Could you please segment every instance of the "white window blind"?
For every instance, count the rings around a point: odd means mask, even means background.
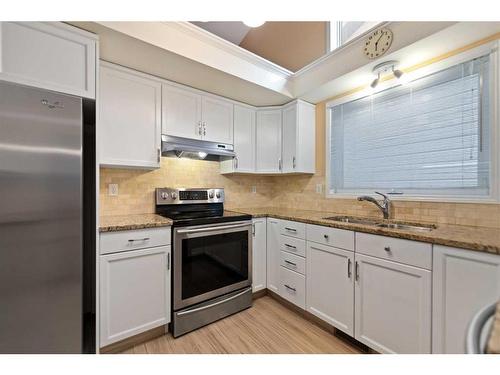
[[[479,58],[438,72],[407,84],[388,89],[382,92],[336,106],[331,107],[330,193],[354,193],[378,190],[388,192],[402,192],[406,195],[453,196],[488,196],[490,191],[489,56]]]

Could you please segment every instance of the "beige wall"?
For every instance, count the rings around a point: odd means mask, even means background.
[[[326,47],[326,34],[327,22],[267,22],[261,26],[250,30],[240,44],[240,46],[260,56],[292,71],[296,71],[315,60],[324,55]]]

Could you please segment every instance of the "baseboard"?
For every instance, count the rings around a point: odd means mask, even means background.
[[[268,289],[264,289],[253,293],[252,297],[254,301],[255,300],[262,297],[266,296],[268,293]]]
[[[130,337],[112,344],[106,346],[101,348],[99,352],[102,354],[110,354],[119,353],[132,347],[143,343],[166,334],[168,331],[166,324],[152,329]]]
[[[277,301],[284,306],[311,322],[333,335],[344,341],[348,342],[350,345],[354,346],[364,353],[376,353],[366,345],[358,341],[349,335],[337,329],[332,325],[326,322],[314,315],[283,298],[274,292],[270,290],[266,289],[268,295]]]

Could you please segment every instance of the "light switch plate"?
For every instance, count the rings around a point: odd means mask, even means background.
[[[109,184],[108,187],[108,195],[111,196],[117,196],[118,194],[118,184]]]
[[[321,194],[323,190],[323,185],[321,184],[316,184],[316,193]]]
[[[256,193],[257,191],[256,186],[252,186],[251,189],[252,193]]]

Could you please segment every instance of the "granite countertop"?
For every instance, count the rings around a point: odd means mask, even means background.
[[[405,239],[432,243],[441,245],[491,253],[500,255],[500,229],[481,227],[438,224],[436,229],[428,232],[418,232],[399,229],[393,229],[376,227],[368,225],[348,223],[336,222],[324,219],[325,217],[342,215],[337,213],[305,210],[280,208],[240,208],[231,210],[249,214],[255,218],[260,217],[270,217],[338,228]]]
[[[102,216],[100,218],[100,223],[99,232],[105,232],[129,230],[170,226],[174,222],[170,219],[156,214],[135,214],[131,215],[124,215]]]

